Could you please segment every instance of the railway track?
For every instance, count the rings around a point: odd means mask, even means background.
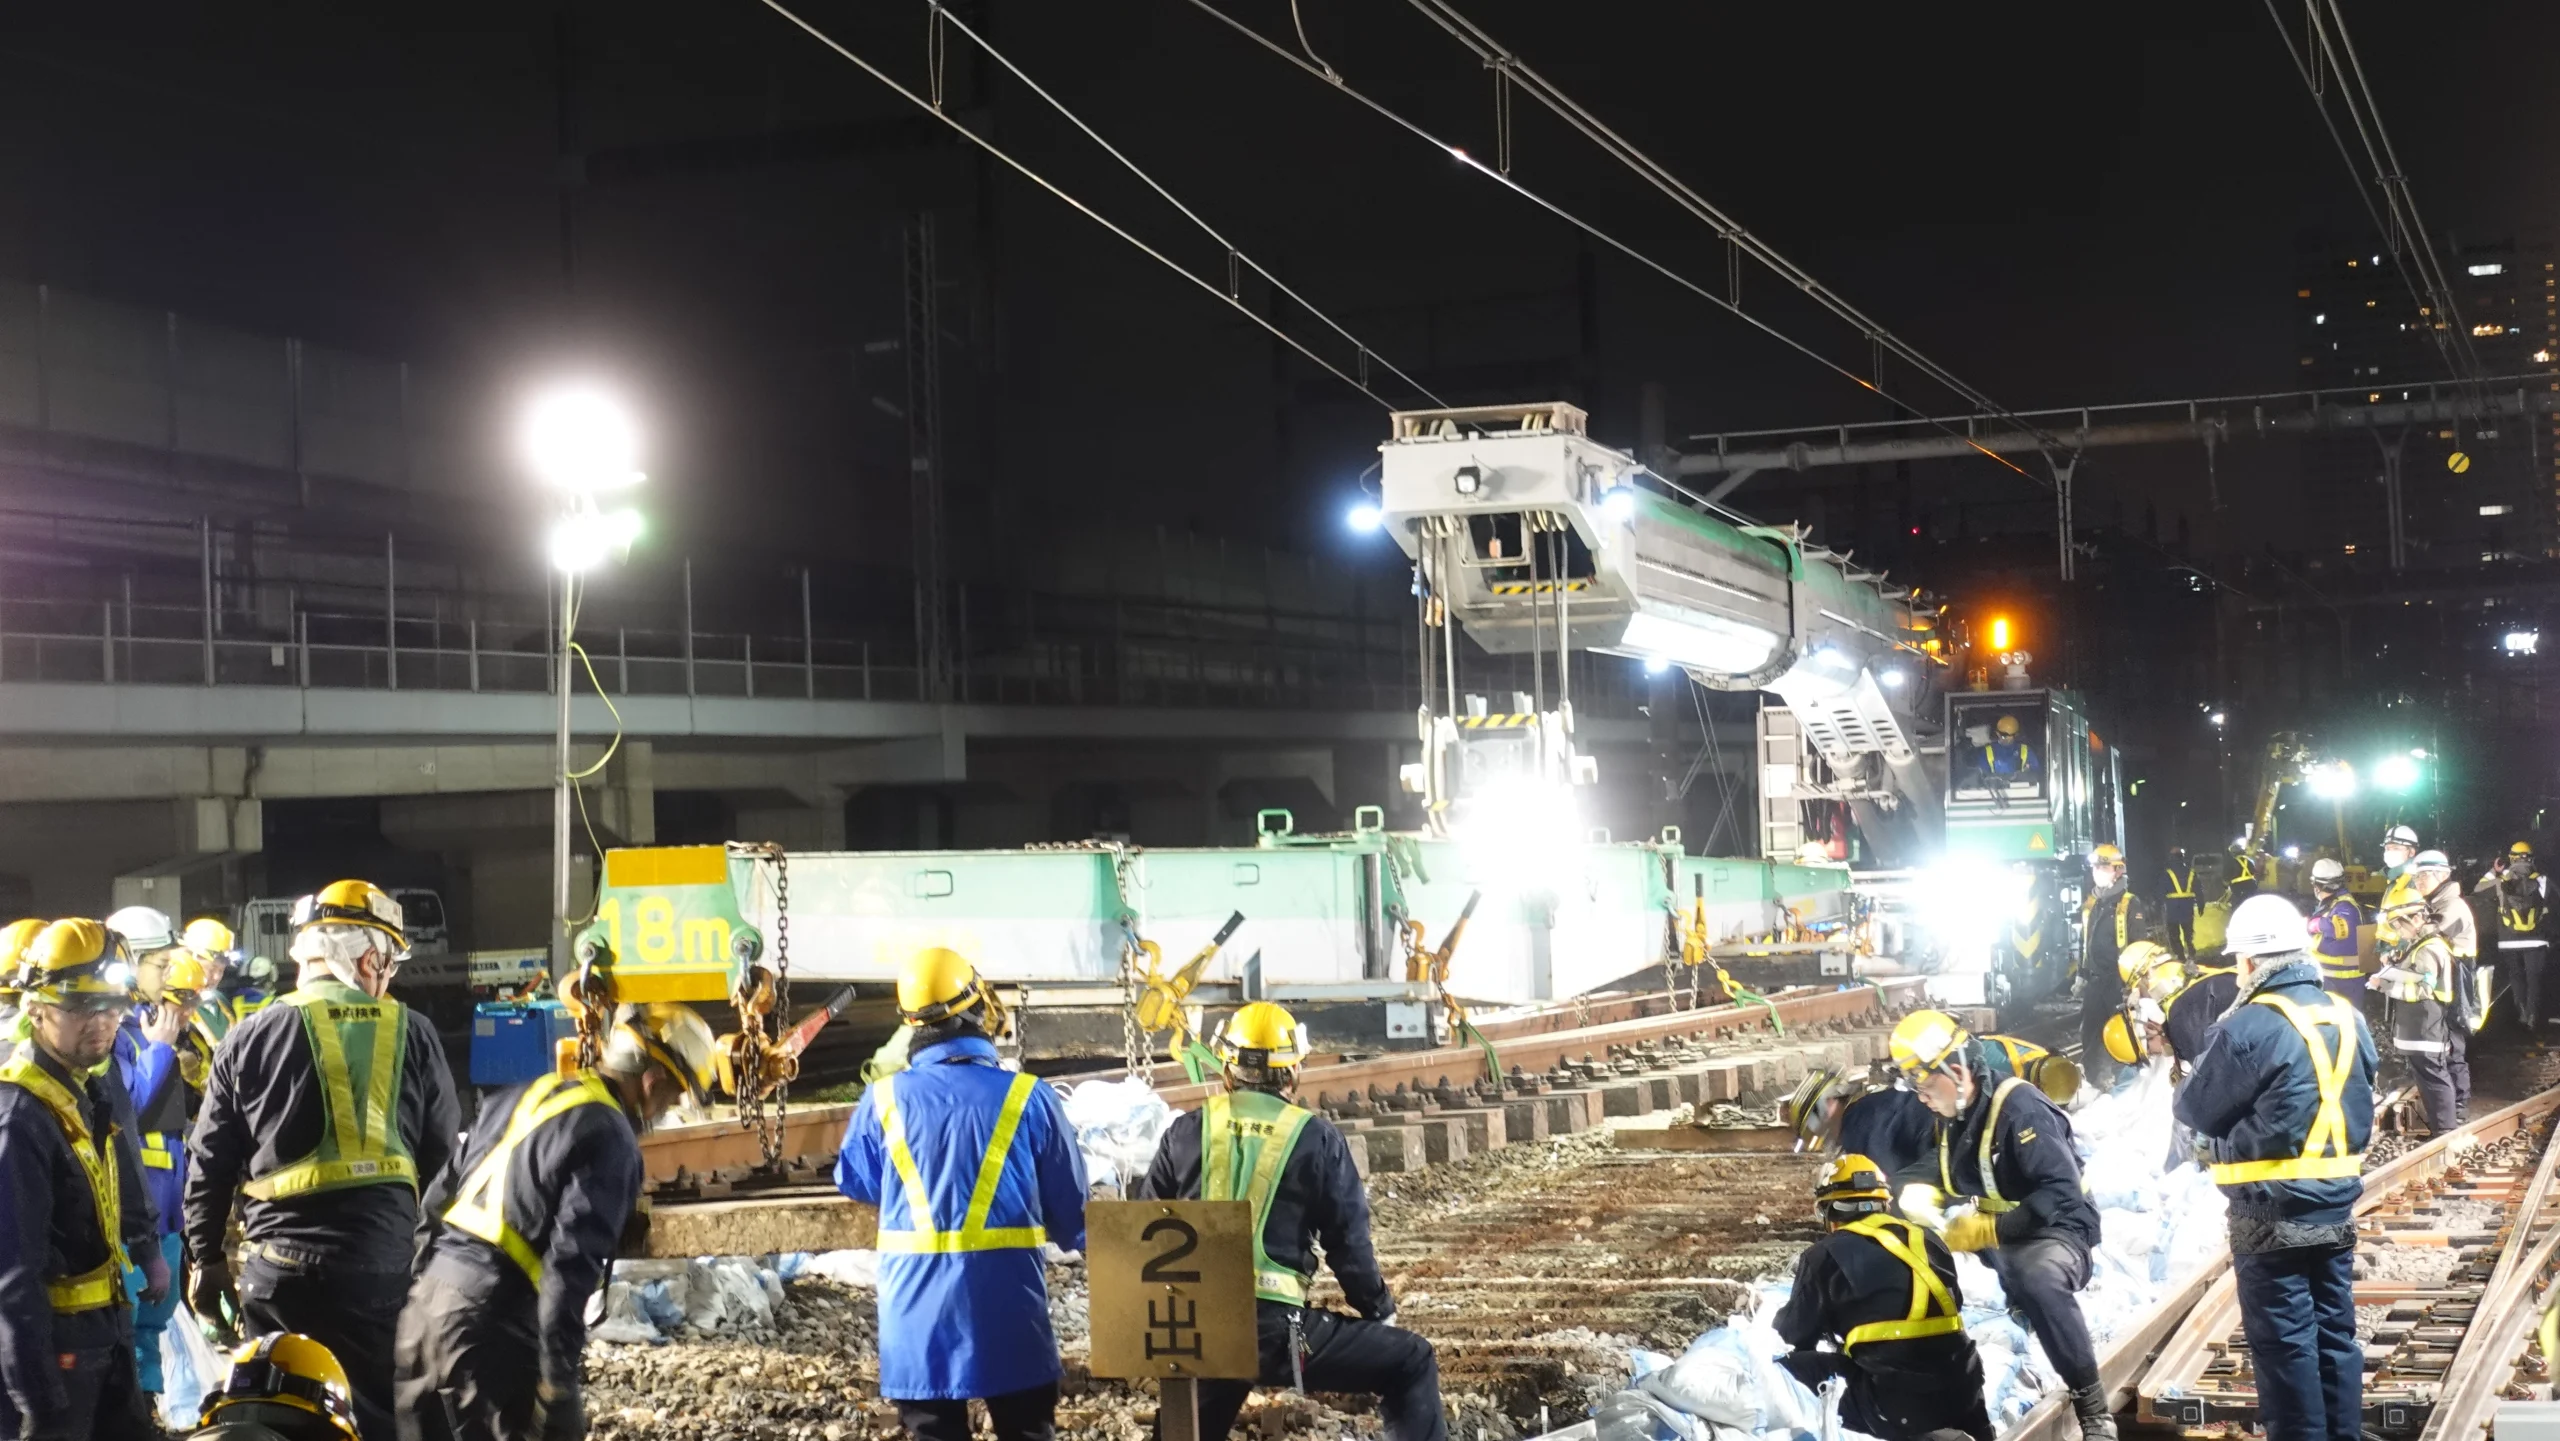
[[[2360,1316],[2373,1317],[2366,1349],[2365,1433],[2381,1441],[2479,1441],[2480,1425],[2514,1375],[2511,1359],[2534,1319],[2530,1289],[2560,1254],[2560,1199],[2553,1184],[2560,1148],[2549,1143],[2560,1116],[2560,1087],[2481,1118],[2370,1170],[2356,1211],[2360,1261],[2356,1292]],[[2219,1256],[2157,1305],[2101,1357],[2101,1373],[2120,1410],[2130,1403],[2141,1421],[2198,1437],[2231,1434],[2257,1422],[2257,1399],[2228,1255]],[[2078,1429],[2066,1400],[2050,1399],[2021,1419],[2003,1441],[2067,1441]]]

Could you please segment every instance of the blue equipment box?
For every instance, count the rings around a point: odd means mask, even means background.
[[[554,1070],[557,1040],[575,1035],[575,1022],[560,1001],[546,999],[527,1002],[482,1002],[475,1006],[469,1061],[469,1082],[479,1087],[503,1087],[526,1083]]]

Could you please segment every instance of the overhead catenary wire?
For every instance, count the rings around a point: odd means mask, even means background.
[[[1474,156],[1348,82],[1337,70],[1310,62],[1205,0],[1187,0],[1196,9],[1471,170],[1682,289],[1696,295],[1804,357],[1918,418],[1925,412],[1871,380],[1677,270]],[[1987,448],[1979,453],[2006,469],[2051,489],[2051,483]],[[1941,425],[1948,434],[1962,438],[1961,432]]]
[[[1455,39],[1501,77],[1525,90],[1531,97],[1711,229],[1740,255],[1747,255],[1838,318],[1857,328],[1874,350],[1892,354],[1983,413],[2016,423],[2053,450],[2069,449],[2066,442],[2024,422],[1997,401],[1889,330],[1710,202],[1678,176],[1606,124],[1445,0],[1406,0],[1409,5]]]
[[[1366,383],[1244,303],[1239,295],[1191,270],[1104,215],[884,71],[777,0],[757,0],[768,9],[1033,184],[1235,311],[1311,362],[1392,412],[1397,406]],[[944,22],[957,24],[946,12]]]
[[[967,25],[940,0],[924,0],[938,20],[968,38],[1001,67],[1228,253],[1233,263],[1250,271],[1353,347],[1364,362],[1372,361],[1438,407],[1449,403],[1406,372],[1385,359],[1358,337],[1250,256],[996,48],[994,44]]]

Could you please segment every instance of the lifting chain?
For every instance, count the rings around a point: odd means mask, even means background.
[[[786,1062],[779,1052],[789,1013],[789,866],[787,852],[778,844],[756,848],[775,863],[774,963],[769,984],[760,974],[740,1001],[741,1041],[736,1082],[737,1115],[743,1128],[756,1132],[766,1168],[779,1164],[782,1154],[789,1081],[797,1063]],[[766,1102],[766,1091],[772,1091],[771,1105]]]
[[[1123,1041],[1125,1074],[1132,1078],[1152,1078],[1152,1045],[1139,1020],[1139,1004],[1151,969],[1150,956],[1136,928],[1136,908],[1130,894],[1129,872],[1132,862],[1127,846],[1115,844],[1109,847],[1122,936],[1121,975],[1123,986]]]

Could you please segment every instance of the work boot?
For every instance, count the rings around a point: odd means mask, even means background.
[[[2070,1396],[2079,1422],[2082,1441],[2117,1441],[2117,1428],[2103,1383],[2094,1383],[2088,1386],[2074,1389]]]

